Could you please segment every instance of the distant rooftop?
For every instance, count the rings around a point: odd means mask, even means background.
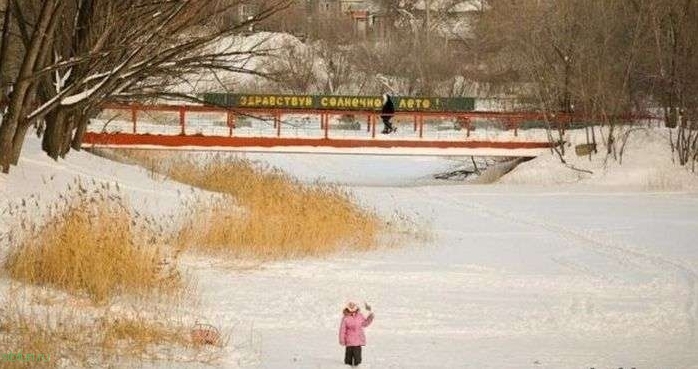
[[[457,13],[460,12],[469,12],[480,11],[485,6],[482,0],[429,0],[429,8],[433,11],[445,11]],[[425,4],[427,0],[418,0],[415,4],[414,8],[418,10],[425,10],[426,8]]]

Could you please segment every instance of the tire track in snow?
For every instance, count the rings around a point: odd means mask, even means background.
[[[631,249],[629,245],[609,239],[602,239],[572,228],[537,218],[525,218],[509,212],[497,210],[474,201],[466,202],[454,195],[435,193],[427,189],[428,196],[440,202],[445,206],[456,206],[463,209],[469,208],[478,213],[486,214],[488,216],[505,220],[517,224],[536,227],[551,232],[564,238],[581,241],[595,251],[600,251],[622,263],[641,268],[641,264],[648,264],[653,266],[659,271],[666,271],[673,270],[677,271],[685,278],[688,290],[688,296],[684,308],[687,319],[687,324],[690,334],[691,342],[695,342],[698,328],[698,275],[691,267],[674,260],[665,257]]]

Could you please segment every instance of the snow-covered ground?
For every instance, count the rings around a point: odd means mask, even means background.
[[[595,172],[591,176],[559,166],[553,157],[543,156],[520,166],[498,185],[472,185],[433,181],[430,175],[455,167],[454,158],[249,153],[244,156],[278,166],[303,180],[321,179],[347,185],[361,202],[388,216],[397,210],[430,227],[434,239],[425,244],[416,241],[399,247],[366,253],[349,252],[324,258],[269,263],[242,269],[219,260],[188,256],[182,262],[196,278],[204,317],[231,333],[231,342],[217,366],[223,368],[342,368],[343,349],[336,342],[341,309],[348,299],[370,302],[377,317],[368,329],[363,368],[597,368],[698,369],[698,248],[695,240],[698,229],[698,177],[671,166],[669,157],[655,159],[663,136],[651,134],[630,142],[623,166],[604,164],[597,156],[590,163],[586,157],[570,159],[572,165]],[[67,161],[52,162],[39,152],[39,142],[30,138],[24,157],[8,176],[0,176],[1,202],[41,193],[42,198],[50,198],[75,177],[118,182],[139,210],[164,215],[176,212],[187,186],[150,178],[144,169],[110,162],[84,153],[71,153]],[[647,180],[660,171],[668,178],[653,185]],[[195,365],[187,363],[177,367],[189,368]],[[170,363],[148,365],[171,367]]]

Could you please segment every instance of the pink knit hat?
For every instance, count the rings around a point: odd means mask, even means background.
[[[353,313],[359,310],[359,306],[355,303],[350,301],[351,302],[348,302],[345,308],[348,311]]]

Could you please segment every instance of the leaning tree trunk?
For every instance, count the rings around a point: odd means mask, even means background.
[[[87,129],[87,125],[89,124],[89,110],[76,114],[76,121],[77,127],[73,136],[71,144],[72,148],[77,151],[80,151],[83,139]]]
[[[42,148],[52,159],[57,160],[62,155],[64,144],[64,133],[66,130],[66,126],[69,122],[68,111],[60,107],[48,113],[45,118],[46,127],[44,133],[42,141]]]
[[[33,108],[40,102],[49,100],[48,87],[51,83],[49,79],[45,77],[38,80],[32,84],[27,92],[27,99],[19,120],[18,125],[13,138],[13,145],[11,161],[11,165],[17,165],[27,132],[34,121],[27,118]],[[41,48],[37,61],[38,65],[47,65],[51,52],[51,48],[46,45],[46,40],[44,40],[44,44]],[[49,32],[53,32],[57,23],[53,21]]]
[[[32,85],[36,82],[31,79],[41,55],[49,30],[53,29],[56,22],[57,12],[61,3],[54,0],[48,0],[43,3],[36,27],[24,56],[18,77],[13,90],[10,95],[8,109],[0,126],[0,164],[3,172],[7,173],[13,160],[16,149],[14,145],[15,139],[26,104],[34,98],[30,95]]]
[[[21,152],[26,134],[31,125],[27,120],[21,120],[18,125],[13,140],[11,156],[11,163],[17,166]]]
[[[4,100],[5,96],[4,86],[5,84],[4,78],[5,72],[4,67],[9,64],[8,55],[9,46],[10,42],[10,29],[12,18],[12,14],[11,7],[8,3],[6,6],[3,23],[2,33],[0,36],[0,102]]]
[[[64,124],[62,128],[60,146],[60,150],[59,154],[63,159],[67,154],[71,148],[72,139],[74,130],[76,126],[76,121],[78,118],[78,113],[73,111],[68,114]]]

